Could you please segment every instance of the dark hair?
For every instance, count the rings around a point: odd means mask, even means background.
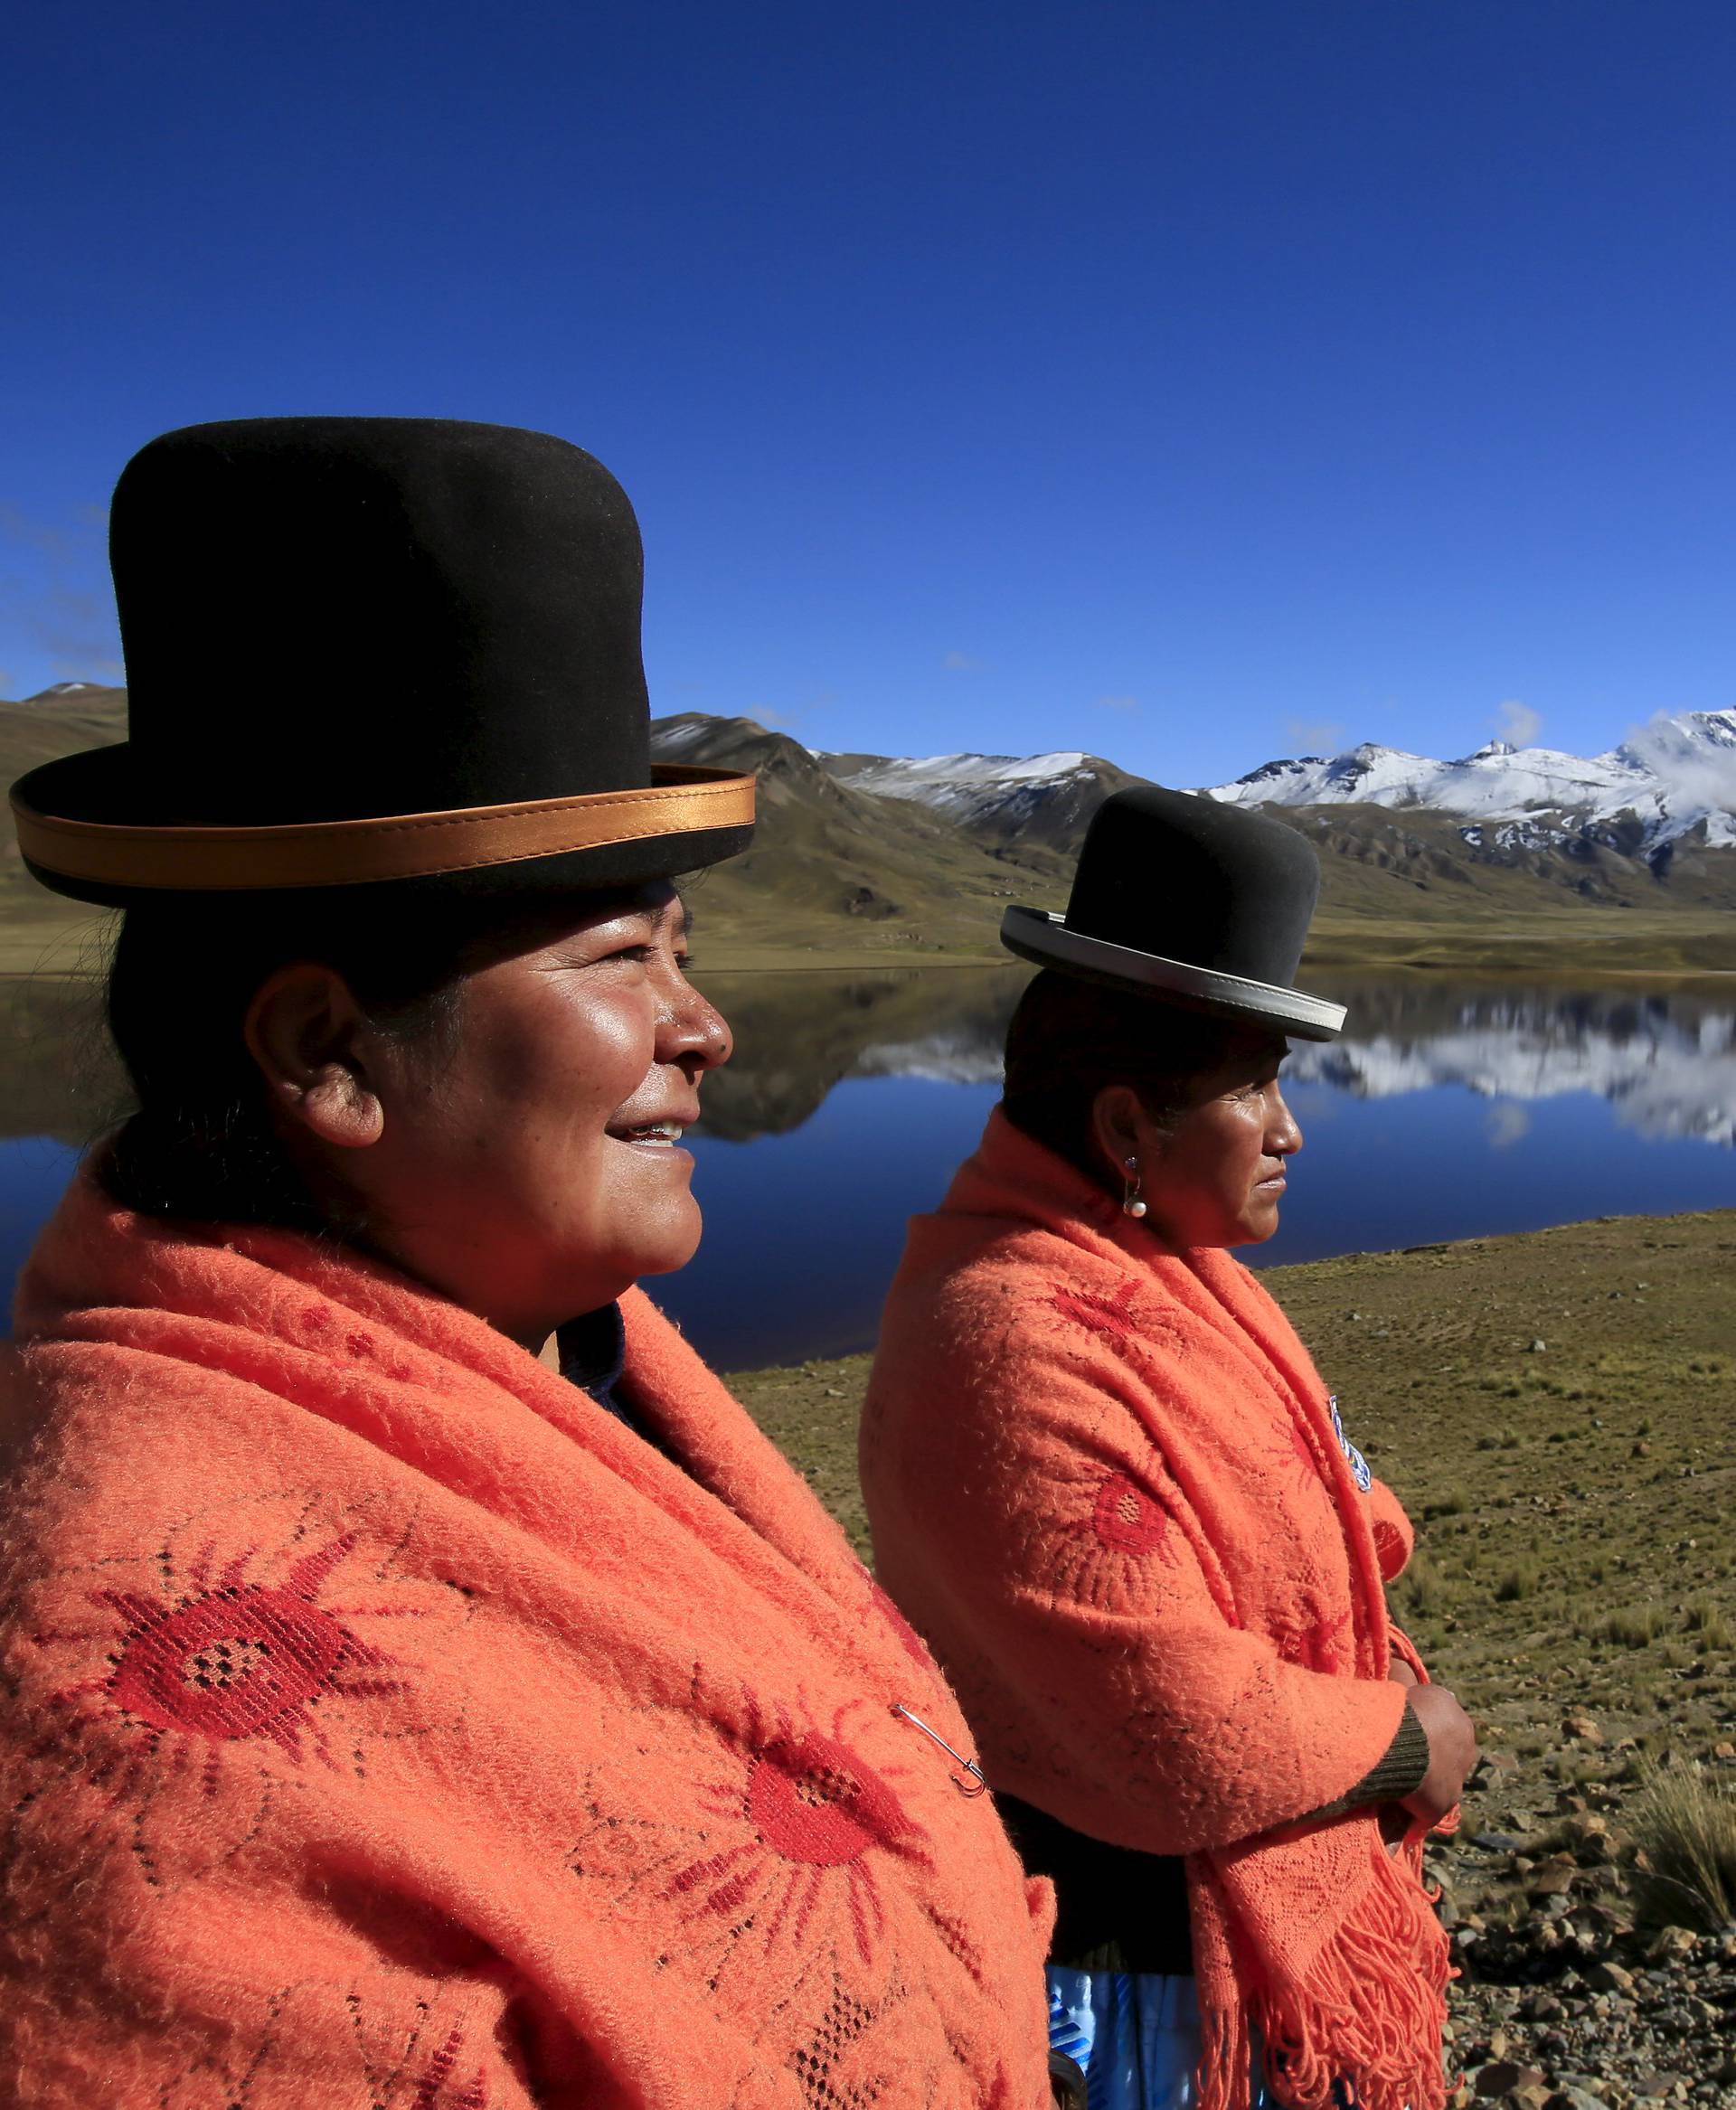
[[[376,1026],[439,1060],[457,1034],[461,978],[490,958],[505,956],[602,903],[602,894],[514,901],[392,900],[346,894],[230,897],[127,909],[108,966],[106,1020],[137,1103],[101,1163],[104,1183],[122,1205],[153,1216],[254,1224],[354,1238],[365,1228],[316,1201],[277,1131],[262,1076],[244,1041],[246,1009],[264,981],[284,966],[312,959],[335,968]]]
[[[1221,1067],[1250,1030],[1241,1024],[1132,990],[1044,969],[1026,986],[1009,1024],[1005,1048],[1003,1109],[1017,1127],[1081,1171],[1101,1177],[1090,1122],[1094,1100],[1104,1086],[1121,1083],[1136,1090],[1149,1116],[1161,1126],[1174,1121],[1186,1107],[1198,1078]]]

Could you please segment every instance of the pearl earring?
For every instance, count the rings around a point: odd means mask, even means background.
[[[1140,1179],[1137,1157],[1130,1154],[1123,1161],[1126,1176],[1124,1199],[1122,1205],[1123,1213],[1133,1219],[1143,1219],[1147,1211],[1147,1205],[1139,1193]]]

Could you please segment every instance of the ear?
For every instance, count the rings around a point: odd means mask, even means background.
[[[1142,1149],[1149,1126],[1137,1093],[1129,1085],[1118,1083],[1102,1086],[1094,1097],[1091,1108],[1091,1134],[1099,1154],[1118,1178],[1122,1175],[1127,1158]]]
[[[364,1148],[379,1140],[384,1129],[384,1108],[370,1078],[366,1058],[371,1026],[342,975],[326,965],[307,961],[278,969],[255,993],[242,1022],[246,1043],[265,1080],[272,1103],[321,1142],[342,1148]]]

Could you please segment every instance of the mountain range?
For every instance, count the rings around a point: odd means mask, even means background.
[[[1659,722],[1645,739],[1590,760],[1493,744],[1460,762],[1439,762],[1366,744],[1342,756],[1269,763],[1231,784],[1203,787],[1206,796],[1262,807],[1309,836],[1321,854],[1324,888],[1310,956],[1346,964],[1511,966],[1532,974],[1558,972],[1566,961],[1597,972],[1731,971],[1736,956],[1736,713],[1717,711]],[[1071,749],[1027,758],[967,753],[920,758],[816,751],[748,721],[686,714],[654,727],[653,749],[664,758],[762,768],[764,821],[751,857],[707,877],[732,931],[758,920],[762,946],[780,942],[766,924],[774,901],[844,909],[878,953],[957,947],[959,925],[976,928],[992,953],[992,922],[1008,898],[1059,907],[1092,814],[1107,796],[1140,779],[1105,758]],[[956,847],[948,880],[923,898],[910,891],[912,819],[946,825]],[[828,949],[826,937],[784,926],[782,942],[813,953]],[[831,822],[818,840],[808,824],[824,811]],[[847,868],[848,895],[835,887],[837,865]]]
[[[1657,913],[1736,909],[1736,711],[1662,718],[1628,742],[1594,758],[1493,741],[1463,759],[1440,761],[1365,742],[1337,756],[1272,760],[1233,782],[1197,788],[1215,800],[1269,810],[1310,836],[1324,858],[1323,917],[1408,921],[1559,913],[1581,905]],[[958,754],[919,759],[823,752],[814,758],[847,787],[941,815],[984,845],[1017,858],[1037,847],[1071,863],[1098,803],[1135,778],[1104,758],[1070,750],[1027,758]],[[1736,932],[1713,928],[1698,965],[1736,966]]]
[[[1589,758],[1495,742],[1458,761],[1439,761],[1367,743],[1337,756],[1276,759],[1203,795],[1266,810],[1308,835],[1321,853],[1324,886],[1312,956],[1344,963],[1467,966],[1467,944],[1484,963],[1549,972],[1564,948],[1614,969],[1732,970],[1736,952],[1736,711],[1666,718],[1609,753]],[[749,853],[703,876],[693,891],[700,948],[723,965],[996,956],[995,928],[1008,900],[1061,906],[1090,819],[1105,796],[1141,779],[1102,757],[1070,750],[1025,758],[965,753],[922,758],[816,751],[751,720],[688,713],[655,721],[652,746],[658,758],[759,772],[761,823]],[[125,690],[64,683],[23,702],[0,702],[0,782],[52,756],[124,735]],[[7,840],[0,881],[0,966],[30,965],[28,944],[72,912],[32,883]]]
[[[1352,805],[1439,811],[1467,821],[1460,833],[1474,848],[1551,847],[1580,840],[1655,859],[1688,837],[1714,848],[1736,848],[1736,710],[1659,718],[1644,734],[1591,758],[1494,740],[1461,760],[1442,762],[1367,743],[1334,757],[1271,761],[1231,784],[1208,788],[1207,796],[1228,803],[1307,807]]]
[[[1629,854],[1654,854],[1689,836],[1714,848],[1736,848],[1736,710],[1660,719],[1642,736],[1593,758],[1494,740],[1460,760],[1440,761],[1367,742],[1337,755],[1269,761],[1231,783],[1194,788],[1222,803],[1296,808],[1359,805],[1441,813],[1467,822],[1459,833],[1473,849],[1552,847],[1584,840]],[[918,759],[820,752],[815,757],[838,780],[856,789],[928,806],[981,835],[1011,841],[1033,834],[1055,846],[1071,848],[1102,796],[1136,779],[1097,756],[1063,751],[1023,759],[967,753]]]

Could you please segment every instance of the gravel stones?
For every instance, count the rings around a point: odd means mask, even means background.
[[[1544,1922],[1528,1915],[1514,1922],[1458,1930],[1453,1949],[1463,1973],[1451,1993],[1453,2039],[1448,2047],[1449,2069],[1463,2068],[1450,2099],[1458,2110],[1500,2105],[1508,2110],[1647,2110],[1680,2103],[1736,2110],[1736,1928],[1698,1936],[1687,1928],[1637,1929],[1618,1899],[1578,1906],[1564,1921]]]

